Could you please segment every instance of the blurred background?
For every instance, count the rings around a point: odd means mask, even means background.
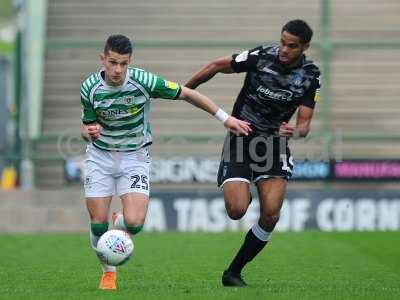
[[[51,231],[74,232],[87,230],[87,220],[81,185],[82,160],[86,145],[80,138],[80,83],[89,74],[99,68],[99,55],[109,34],[119,33],[127,35],[134,41],[134,65],[183,84],[200,68],[212,59],[250,49],[265,43],[279,41],[282,25],[291,19],[302,18],[314,28],[314,37],[307,55],[322,68],[322,97],[315,110],[310,137],[290,143],[296,163],[278,231],[316,229],[329,231],[372,230],[400,230],[400,132],[400,98],[400,2],[396,0],[310,0],[304,1],[174,0],[170,1],[90,0],[0,0],[0,232],[44,232]],[[257,200],[244,220],[233,222],[226,219],[221,192],[217,189],[215,181],[225,129],[208,115],[185,103],[153,100],[151,119],[154,141],[150,151],[153,157],[152,182],[152,200],[146,225],[146,230],[217,231],[245,229],[257,219],[258,209]],[[244,78],[243,74],[220,75],[198,88],[227,111],[231,110]]]

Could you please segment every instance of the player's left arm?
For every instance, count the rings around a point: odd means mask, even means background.
[[[229,115],[221,109],[208,97],[196,91],[178,84],[164,79],[159,76],[155,76],[156,80],[152,86],[148,88],[149,93],[152,98],[175,99],[184,100],[193,105],[205,111],[214,116],[223,123],[225,127],[234,133],[247,135],[251,131],[250,124],[247,122],[239,120]]]
[[[313,114],[313,108],[304,105],[300,105],[298,109],[296,124],[296,126],[292,126],[285,122],[282,123],[279,130],[279,135],[294,138],[302,138],[306,137],[310,130],[310,126]]]
[[[319,74],[312,83],[310,88],[305,95],[302,100],[299,106],[297,115],[296,126],[291,126],[285,122],[282,123],[279,130],[279,135],[283,136],[295,138],[303,138],[307,136],[310,130],[310,126],[313,115],[315,105],[320,99],[320,79]]]
[[[189,103],[205,111],[214,116],[218,119],[223,123],[225,127],[234,133],[247,135],[251,132],[250,123],[240,120],[234,117],[229,115],[217,106],[211,99],[204,95],[194,90],[190,89],[186,87],[181,87],[181,91],[177,99],[184,100]]]
[[[296,126],[293,133],[293,137],[297,137],[302,138],[306,137],[310,130],[310,126],[313,115],[315,104],[320,101],[320,94],[321,82],[319,68],[315,72],[315,76],[308,91],[306,92],[302,101],[299,106],[297,115]]]
[[[310,130],[310,126],[313,114],[314,109],[304,105],[300,105],[298,109],[296,124],[293,135],[295,137],[306,137],[308,134]]]

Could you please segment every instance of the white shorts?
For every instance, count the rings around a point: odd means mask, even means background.
[[[86,152],[86,158],[84,164],[84,183],[85,197],[104,197],[116,195],[120,196],[132,192],[145,194],[149,197],[150,187],[150,171],[151,159],[147,148],[142,148],[136,151],[124,152],[109,151],[101,150],[92,145],[88,145]]]

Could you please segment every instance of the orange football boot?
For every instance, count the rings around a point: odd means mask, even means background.
[[[104,272],[102,275],[101,280],[99,285],[99,289],[106,290],[116,290],[117,288],[116,283],[117,279],[117,275],[116,272]]]

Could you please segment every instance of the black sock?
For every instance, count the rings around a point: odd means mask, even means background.
[[[264,248],[268,241],[263,241],[257,238],[252,231],[252,229],[250,229],[247,234],[245,238],[244,242],[233,260],[227,270],[240,274],[244,266],[249,262]]]

